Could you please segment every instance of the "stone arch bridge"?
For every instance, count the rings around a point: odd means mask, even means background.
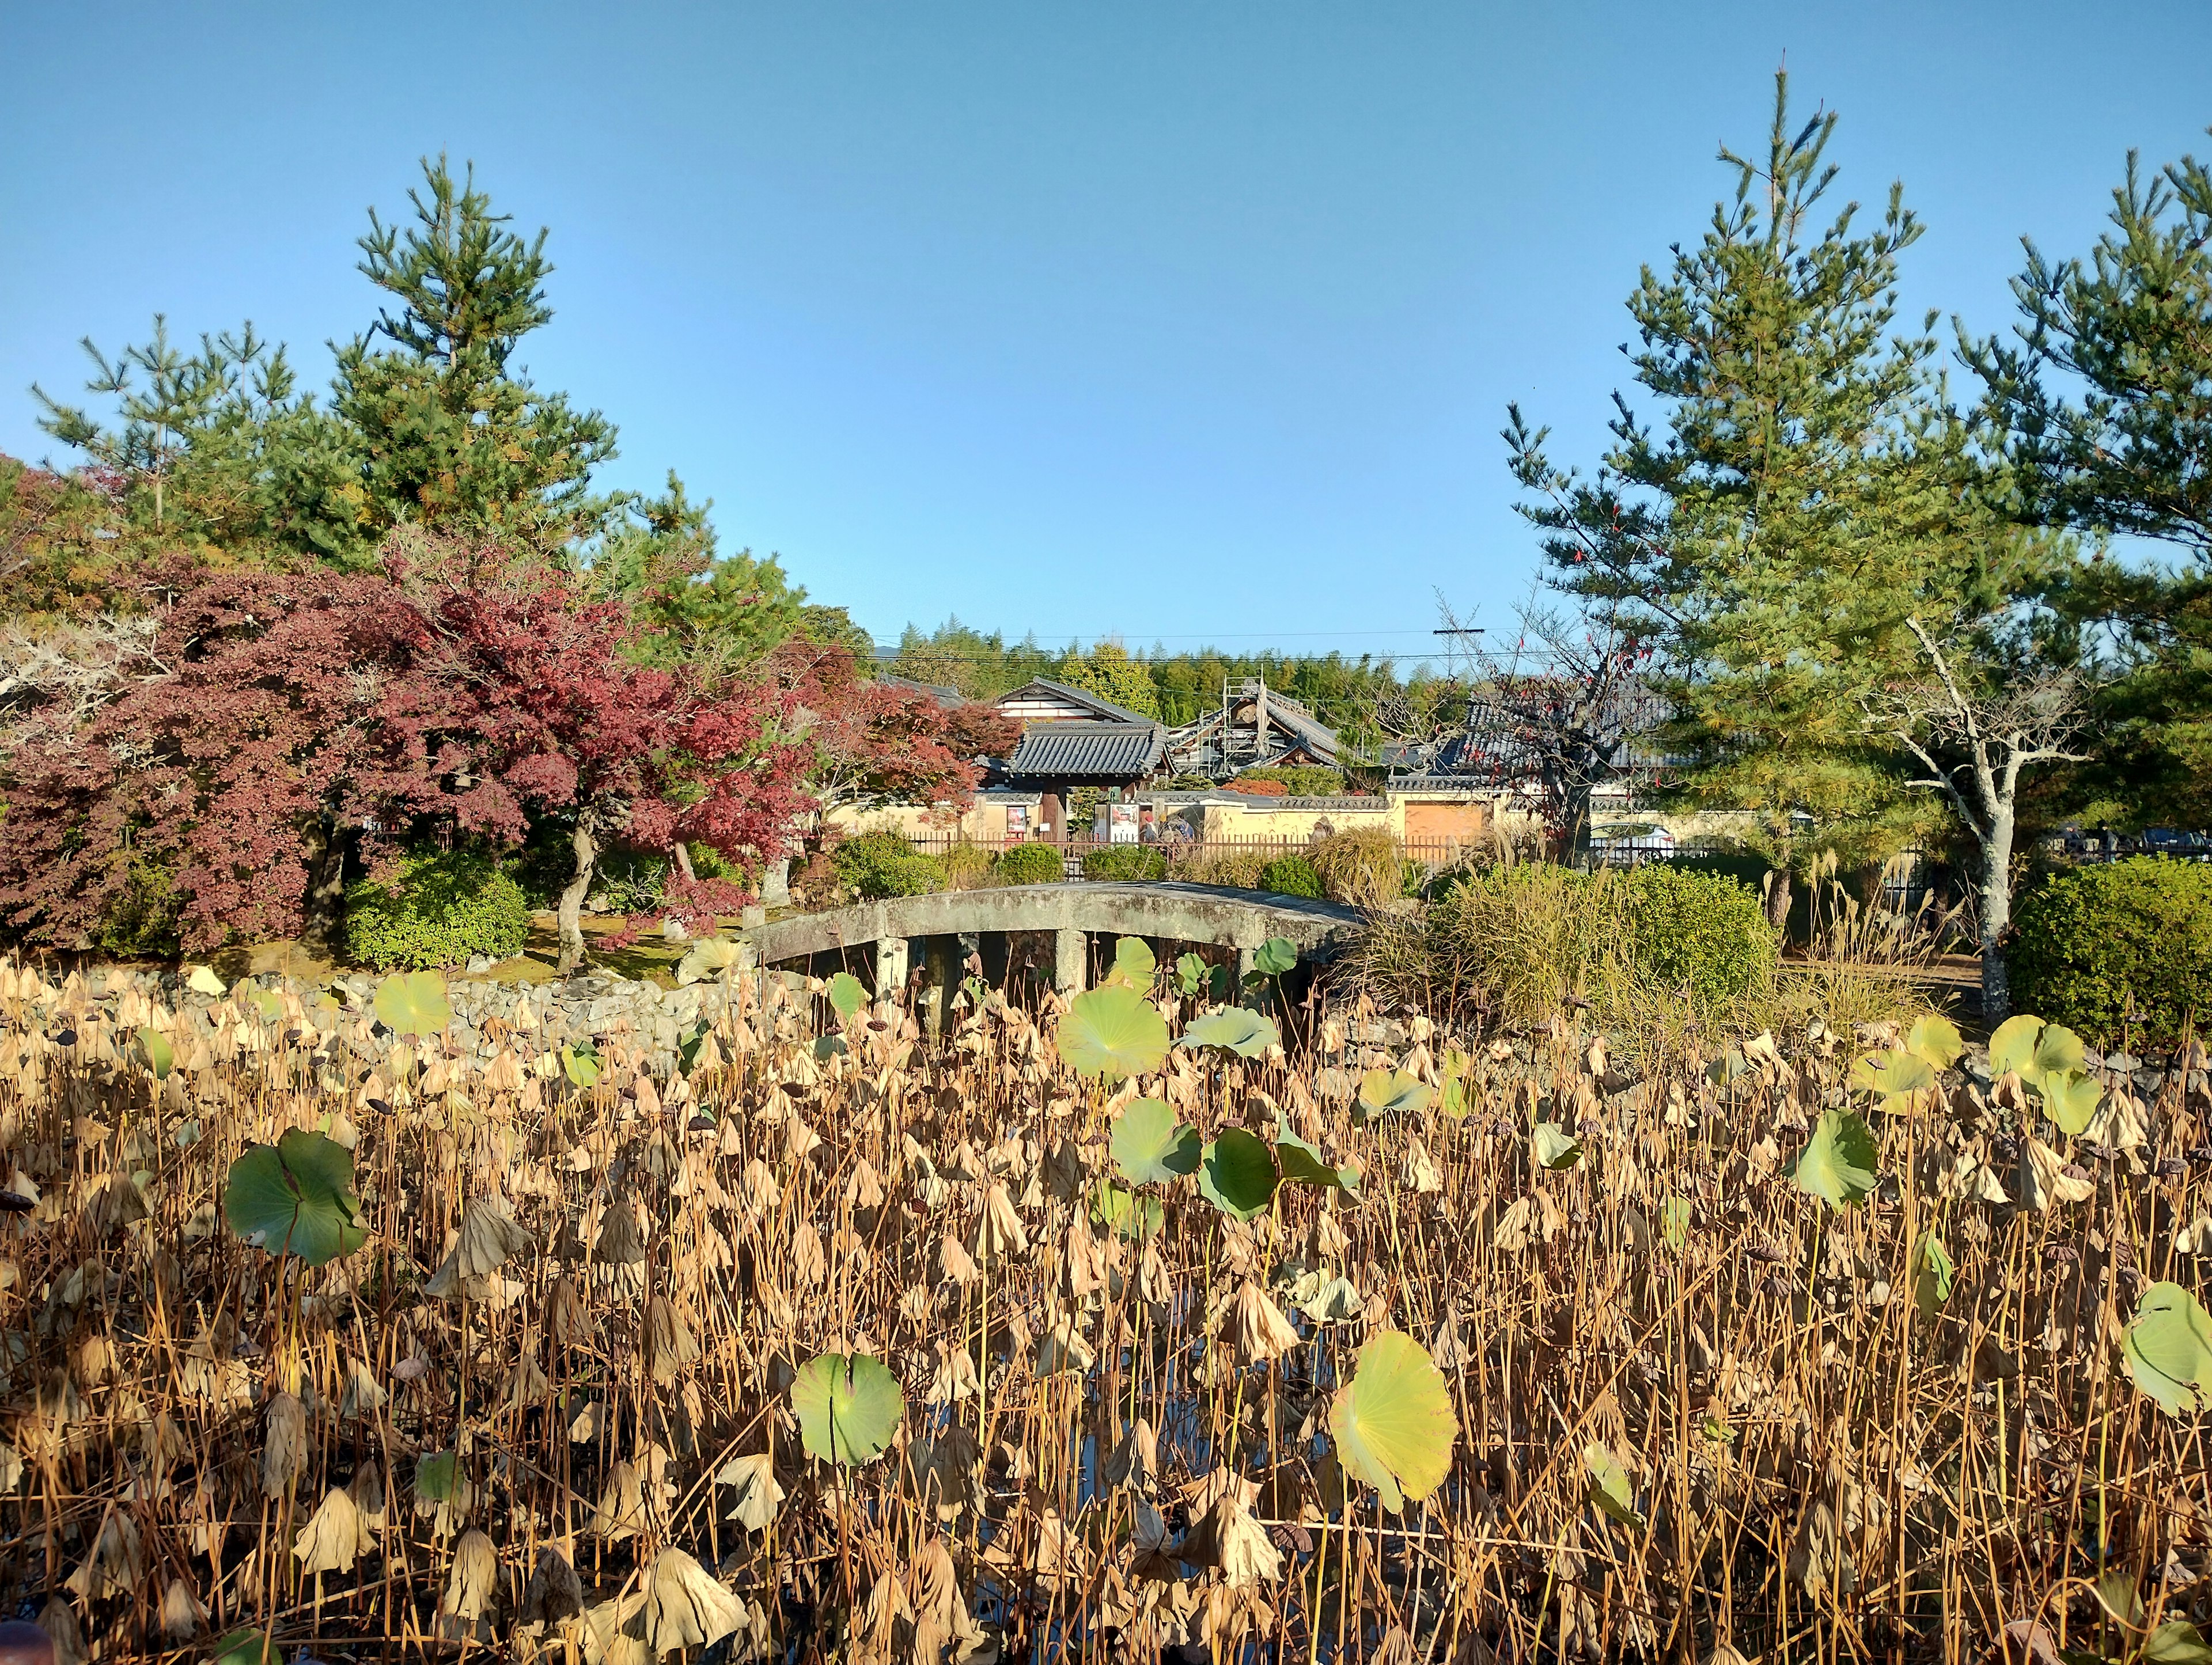
[[[960,981],[957,968],[970,952],[982,955],[988,972],[1003,975],[1018,939],[1049,937],[1053,984],[1066,994],[1088,986],[1093,939],[1146,938],[1164,960],[1163,945],[1186,944],[1234,950],[1240,974],[1249,969],[1255,951],[1272,937],[1295,943],[1304,960],[1326,959],[1346,943],[1360,916],[1355,908],[1320,900],[1172,882],[1083,882],[979,889],[891,899],[778,920],[744,933],[759,963],[768,966],[835,957],[843,965],[858,957],[879,992],[905,986],[914,950],[920,944],[934,987],[946,998]]]

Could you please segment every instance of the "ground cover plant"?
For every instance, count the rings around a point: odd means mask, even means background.
[[[2202,1052],[2154,1078],[2110,1074],[2063,1028],[2020,1018],[1972,1050],[1948,1024],[1751,1037],[1623,1066],[1613,1044],[1571,1020],[1480,1036],[1354,1003],[1291,1011],[1267,998],[1291,955],[1271,945],[1244,992],[1127,943],[1100,989],[1032,1014],[973,984],[938,1042],[857,983],[714,971],[684,1020],[574,1022],[526,995],[504,1017],[462,1018],[434,972],[393,976],[351,1005],[309,989],[0,969],[0,1131],[15,1214],[0,1272],[0,1578],[64,1643],[106,1657],[396,1656],[483,1644],[528,1659],[817,1658],[1156,1657],[1170,1644],[1238,1658],[1960,1658],[2008,1638],[2022,1657],[2188,1659],[2212,1603],[2212,1526],[2196,1418],[2212,1368],[2196,1266],[2212,1244]]]

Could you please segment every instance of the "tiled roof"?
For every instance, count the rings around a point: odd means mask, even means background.
[[[1165,749],[1166,732],[1159,724],[1139,721],[1126,722],[1067,721],[1033,726],[1025,731],[1007,763],[1007,775],[1015,780],[1126,781],[1141,779],[1157,769]]]
[[[878,675],[877,681],[883,685],[908,692],[926,695],[943,708],[953,709],[966,702],[963,696],[956,689],[923,683],[896,675],[885,673]]]
[[[1133,725],[1149,725],[1152,720],[1086,690],[1039,676],[991,702],[1002,708],[1031,693],[1040,691],[1091,710],[1105,721]]]

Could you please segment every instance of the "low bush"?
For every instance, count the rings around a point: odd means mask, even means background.
[[[345,940],[348,955],[355,963],[379,969],[413,969],[457,966],[479,956],[501,961],[520,953],[527,940],[531,912],[521,887],[489,857],[475,851],[436,852],[404,858],[390,883],[366,880],[349,887],[345,894]]]
[[[1064,859],[1058,847],[1041,842],[1029,842],[1012,846],[999,857],[992,876],[996,883],[1008,886],[1061,882],[1065,877]]]
[[[830,854],[830,862],[842,884],[866,901],[934,892],[947,887],[944,863],[918,850],[910,841],[896,833],[865,834],[845,840]]]
[[[589,912],[605,914],[641,914],[652,912],[661,905],[665,891],[669,866],[667,859],[632,850],[611,849],[600,855],[585,906]],[[556,901],[561,886],[556,886],[552,894]]]
[[[1652,865],[1629,876],[1607,868],[1588,873],[1547,863],[1523,863],[1452,875],[1418,917],[1381,915],[1366,928],[1346,971],[1352,985],[1376,997],[1447,1014],[1474,1006],[1511,1026],[1540,1025],[1572,1001],[1588,1002],[1601,1022],[1645,1018],[1660,1012],[1686,1018],[1725,1009],[1737,1020],[1758,1008],[1765,1022],[1781,1010],[1775,995],[1778,944],[1753,891],[1732,881]]]
[[[1167,859],[1155,848],[1137,844],[1109,845],[1089,852],[1082,860],[1082,870],[1085,878],[1105,881],[1157,880],[1166,877]]]
[[[102,951],[121,957],[173,958],[180,952],[179,923],[185,898],[175,885],[173,870],[159,863],[133,858],[125,887],[112,897],[102,915],[97,939]]]
[[[1200,849],[1192,852],[1176,852],[1175,876],[1186,882],[1229,888],[1262,889],[1261,876],[1270,858],[1264,850],[1230,849]]]
[[[1406,894],[1407,874],[1399,841],[1386,829],[1377,827],[1337,831],[1316,842],[1310,853],[1310,863],[1322,879],[1324,893],[1332,900],[1374,911],[1388,905]]]
[[[994,866],[994,854],[981,846],[963,840],[951,845],[938,858],[944,870],[946,888],[957,890],[972,890],[989,882]]]
[[[1637,969],[1666,994],[1687,994],[1694,1004],[1708,1006],[1741,996],[1771,976],[1779,957],[1779,937],[1767,921],[1759,893],[1738,881],[1718,874],[1685,871],[1656,861],[1638,866],[1626,879],[1629,954]]]
[[[2192,1018],[2200,1033],[2212,1022],[2212,865],[2138,857],[2054,875],[2021,899],[2006,952],[2014,1007],[2064,1024],[2105,1048],[2136,1042],[2159,1046],[2176,1043]]]
[[[1268,861],[1257,876],[1259,890],[1293,896],[1320,899],[1325,894],[1322,878],[1313,863],[1300,854],[1286,854]]]

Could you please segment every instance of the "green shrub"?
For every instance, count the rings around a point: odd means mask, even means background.
[[[1681,870],[1656,861],[1638,866],[1626,878],[1629,954],[1638,970],[1668,994],[1686,991],[1695,1004],[1711,1006],[1744,994],[1771,975],[1779,956],[1778,937],[1766,920],[1761,898],[1753,889],[1725,876]]]
[[[2212,865],[2139,857],[2055,875],[2021,899],[2006,953],[2015,1008],[2065,1024],[2103,1047],[2136,1039],[2154,1045],[2174,1044],[2193,1013],[2199,1032],[2212,1024]]]
[[[1550,1019],[1570,996],[1595,997],[1622,940],[1625,908],[1622,880],[1610,871],[1588,874],[1553,864],[1528,863],[1480,872],[1454,885],[1428,909],[1424,951],[1411,957],[1411,971],[1436,993],[1468,991],[1486,1009],[1512,1025],[1532,1026]]]
[[[993,876],[997,884],[1008,886],[1061,882],[1065,877],[1064,859],[1058,847],[1041,842],[1024,842],[1010,847],[999,857]]]
[[[345,938],[348,954],[355,963],[380,969],[411,969],[459,965],[479,955],[502,961],[521,951],[530,928],[530,909],[520,886],[486,854],[465,851],[432,853],[403,859],[392,884],[363,881],[347,888]]]
[[[1293,896],[1320,899],[1324,895],[1322,879],[1313,863],[1302,855],[1290,854],[1271,860],[1259,872],[1259,888],[1263,890]]]
[[[181,951],[178,927],[184,897],[176,887],[173,870],[160,863],[133,858],[125,889],[112,900],[104,911],[98,934],[99,945],[104,952],[121,957],[173,958]]]
[[[635,914],[648,913],[661,906],[670,864],[667,859],[630,850],[615,849],[603,852],[595,866],[592,882],[585,906],[594,913]],[[554,892],[556,900],[568,881],[565,878]]]
[[[907,838],[895,833],[866,834],[845,840],[831,854],[831,863],[843,885],[866,901],[923,894],[945,890],[946,878],[943,863],[919,851]]]
[[[1155,880],[1166,877],[1166,859],[1155,848],[1137,844],[1109,845],[1091,851],[1082,859],[1082,870],[1085,878],[1104,881],[1128,881]]]

